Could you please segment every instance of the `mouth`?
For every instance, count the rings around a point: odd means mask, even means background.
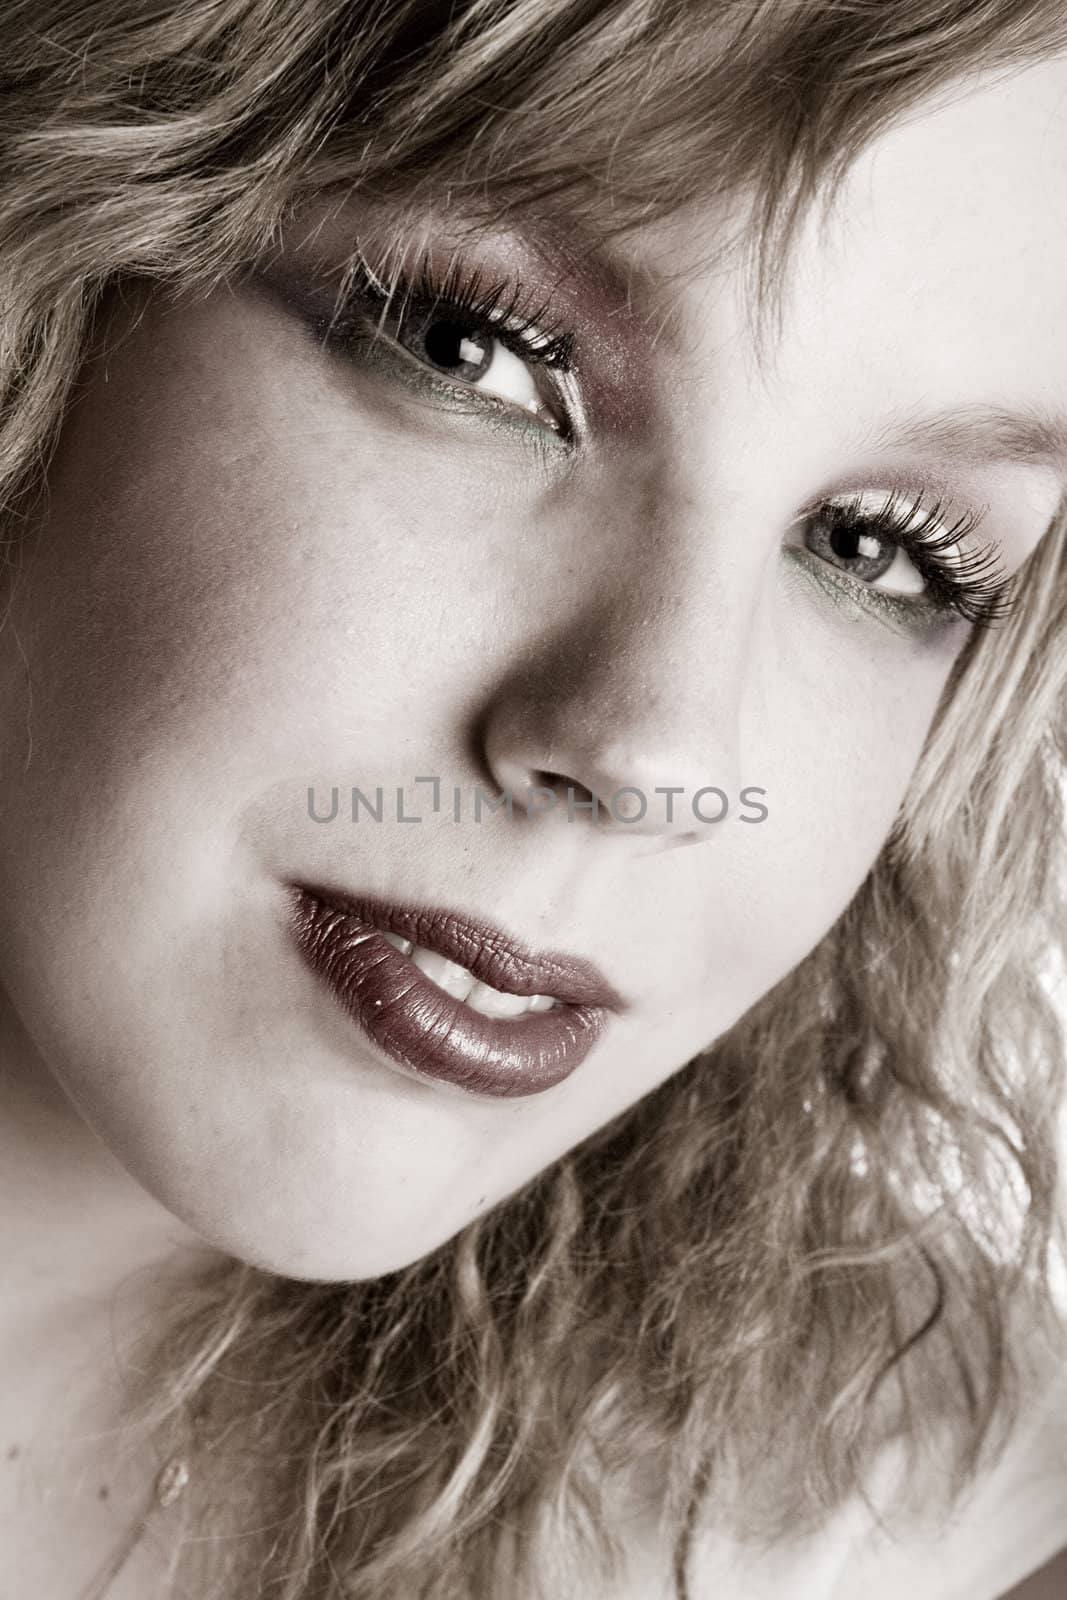
[[[494,928],[449,911],[397,906],[377,899],[296,883],[289,884],[291,929],[303,958],[367,1039],[394,1062],[420,1077],[446,1081],[472,1093],[501,1097],[536,1095],[558,1084],[577,1068],[601,1035],[612,1013],[624,1008],[622,998],[589,961],[556,952],[537,955]]]

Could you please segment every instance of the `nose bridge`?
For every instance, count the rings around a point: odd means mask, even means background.
[[[729,618],[725,598],[694,591],[695,574],[666,572],[662,569],[600,600],[593,615],[584,617],[582,629],[587,654],[575,710],[579,715],[594,712],[590,744],[601,748],[606,762],[621,761],[662,771],[673,761],[679,777],[705,770],[708,762],[728,760],[736,741],[742,647],[738,607]]]
[[[646,529],[638,551],[624,540],[614,563],[600,573],[570,611],[516,661],[495,696],[484,734],[487,760],[501,786],[514,791],[533,786],[587,790],[614,821],[630,831],[684,833],[703,838],[721,817],[724,795],[731,812],[738,807],[741,687],[745,666],[748,607],[736,571],[716,586],[713,560],[691,560],[692,545],[671,539],[661,517],[654,530]]]

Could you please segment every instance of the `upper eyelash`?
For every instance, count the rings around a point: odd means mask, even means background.
[[[531,304],[522,283],[506,279],[491,279],[454,259],[442,278],[425,255],[410,269],[395,268],[388,283],[383,283],[366,262],[357,262],[343,284],[333,319],[341,321],[355,309],[376,308],[380,328],[389,314],[402,314],[410,307],[421,309],[444,308],[485,324],[506,348],[528,363],[565,372],[571,371],[574,332],[552,316],[549,303]]]
[[[944,556],[979,525],[983,514],[968,510],[937,535],[929,531],[942,523],[943,501],[937,500],[929,510],[924,510],[922,492],[917,498],[893,490],[876,513],[862,509],[863,495],[857,494],[848,500],[823,501],[818,511],[862,524],[865,530],[881,535],[905,551],[925,579],[929,596],[940,609],[951,609],[976,626],[987,627],[1011,614],[1018,601],[1015,576],[1004,574],[996,544],[989,542],[975,549],[962,551],[954,560]]]

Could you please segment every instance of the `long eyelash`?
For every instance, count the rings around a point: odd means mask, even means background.
[[[928,511],[923,509],[923,501],[894,490],[877,513],[862,510],[862,497],[858,495],[850,503],[832,502],[823,508],[904,549],[926,581],[930,598],[941,608],[953,610],[976,626],[987,627],[1009,616],[1019,601],[1015,576],[1005,575],[994,543],[988,543],[950,558],[947,553],[978,526],[982,513],[968,511],[937,535],[930,531],[942,522],[943,501],[937,500]]]
[[[418,310],[443,310],[489,326],[503,345],[526,362],[564,372],[571,371],[574,332],[552,317],[549,303],[531,304],[523,285],[513,280],[489,280],[481,272],[454,259],[442,277],[426,254],[418,259],[413,268],[395,267],[386,283],[362,260],[355,261],[342,286],[334,315],[333,326],[349,317],[353,311],[376,312],[380,332],[388,316]]]

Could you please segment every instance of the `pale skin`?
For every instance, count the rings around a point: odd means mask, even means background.
[[[921,584],[905,559],[891,573],[906,608],[880,609],[795,557],[797,510],[819,496],[930,481],[958,512],[986,509],[979,533],[1012,573],[1038,545],[1065,488],[1059,459],[996,460],[987,437],[887,444],[887,429],[913,413],[1067,410],[1067,62],[1055,60],[923,109],[860,158],[832,224],[805,232],[772,360],[757,361],[737,268],[707,260],[722,219],[707,208],[646,230],[624,246],[635,286],[625,323],[513,236],[472,246],[486,266],[556,286],[586,341],[585,434],[576,454],[317,346],[296,309],[254,282],[178,308],[136,293],[114,306],[108,349],[91,368],[52,469],[50,502],[0,634],[0,901],[3,905],[0,1166],[6,1276],[0,1327],[3,1366],[4,1526],[23,1593],[72,1595],[134,1515],[140,1476],[107,1500],[117,1385],[107,1352],[157,1278],[219,1249],[297,1278],[364,1278],[415,1261],[648,1092],[731,1024],[816,944],[858,888],[888,832],[969,624],[908,618]],[[628,1003],[574,1077],[530,1100],[492,1101],[404,1078],[363,1046],[289,946],[282,920],[281,880],[299,874],[486,917],[529,943],[594,959]],[[307,784],[409,785],[418,772],[466,786],[519,785],[548,770],[587,790],[762,786],[770,814],[759,826],[679,820],[601,827],[555,815],[457,828],[447,814],[416,827],[314,825],[305,808]],[[1011,1530],[988,1513],[963,1541],[975,1571],[968,1600],[988,1600],[1050,1554],[1058,1499],[1012,1568]],[[291,283],[360,230],[355,201],[291,232],[282,260]],[[938,1597],[918,1561],[906,1592]],[[73,1553],[53,1537],[60,1523],[84,1531]]]

